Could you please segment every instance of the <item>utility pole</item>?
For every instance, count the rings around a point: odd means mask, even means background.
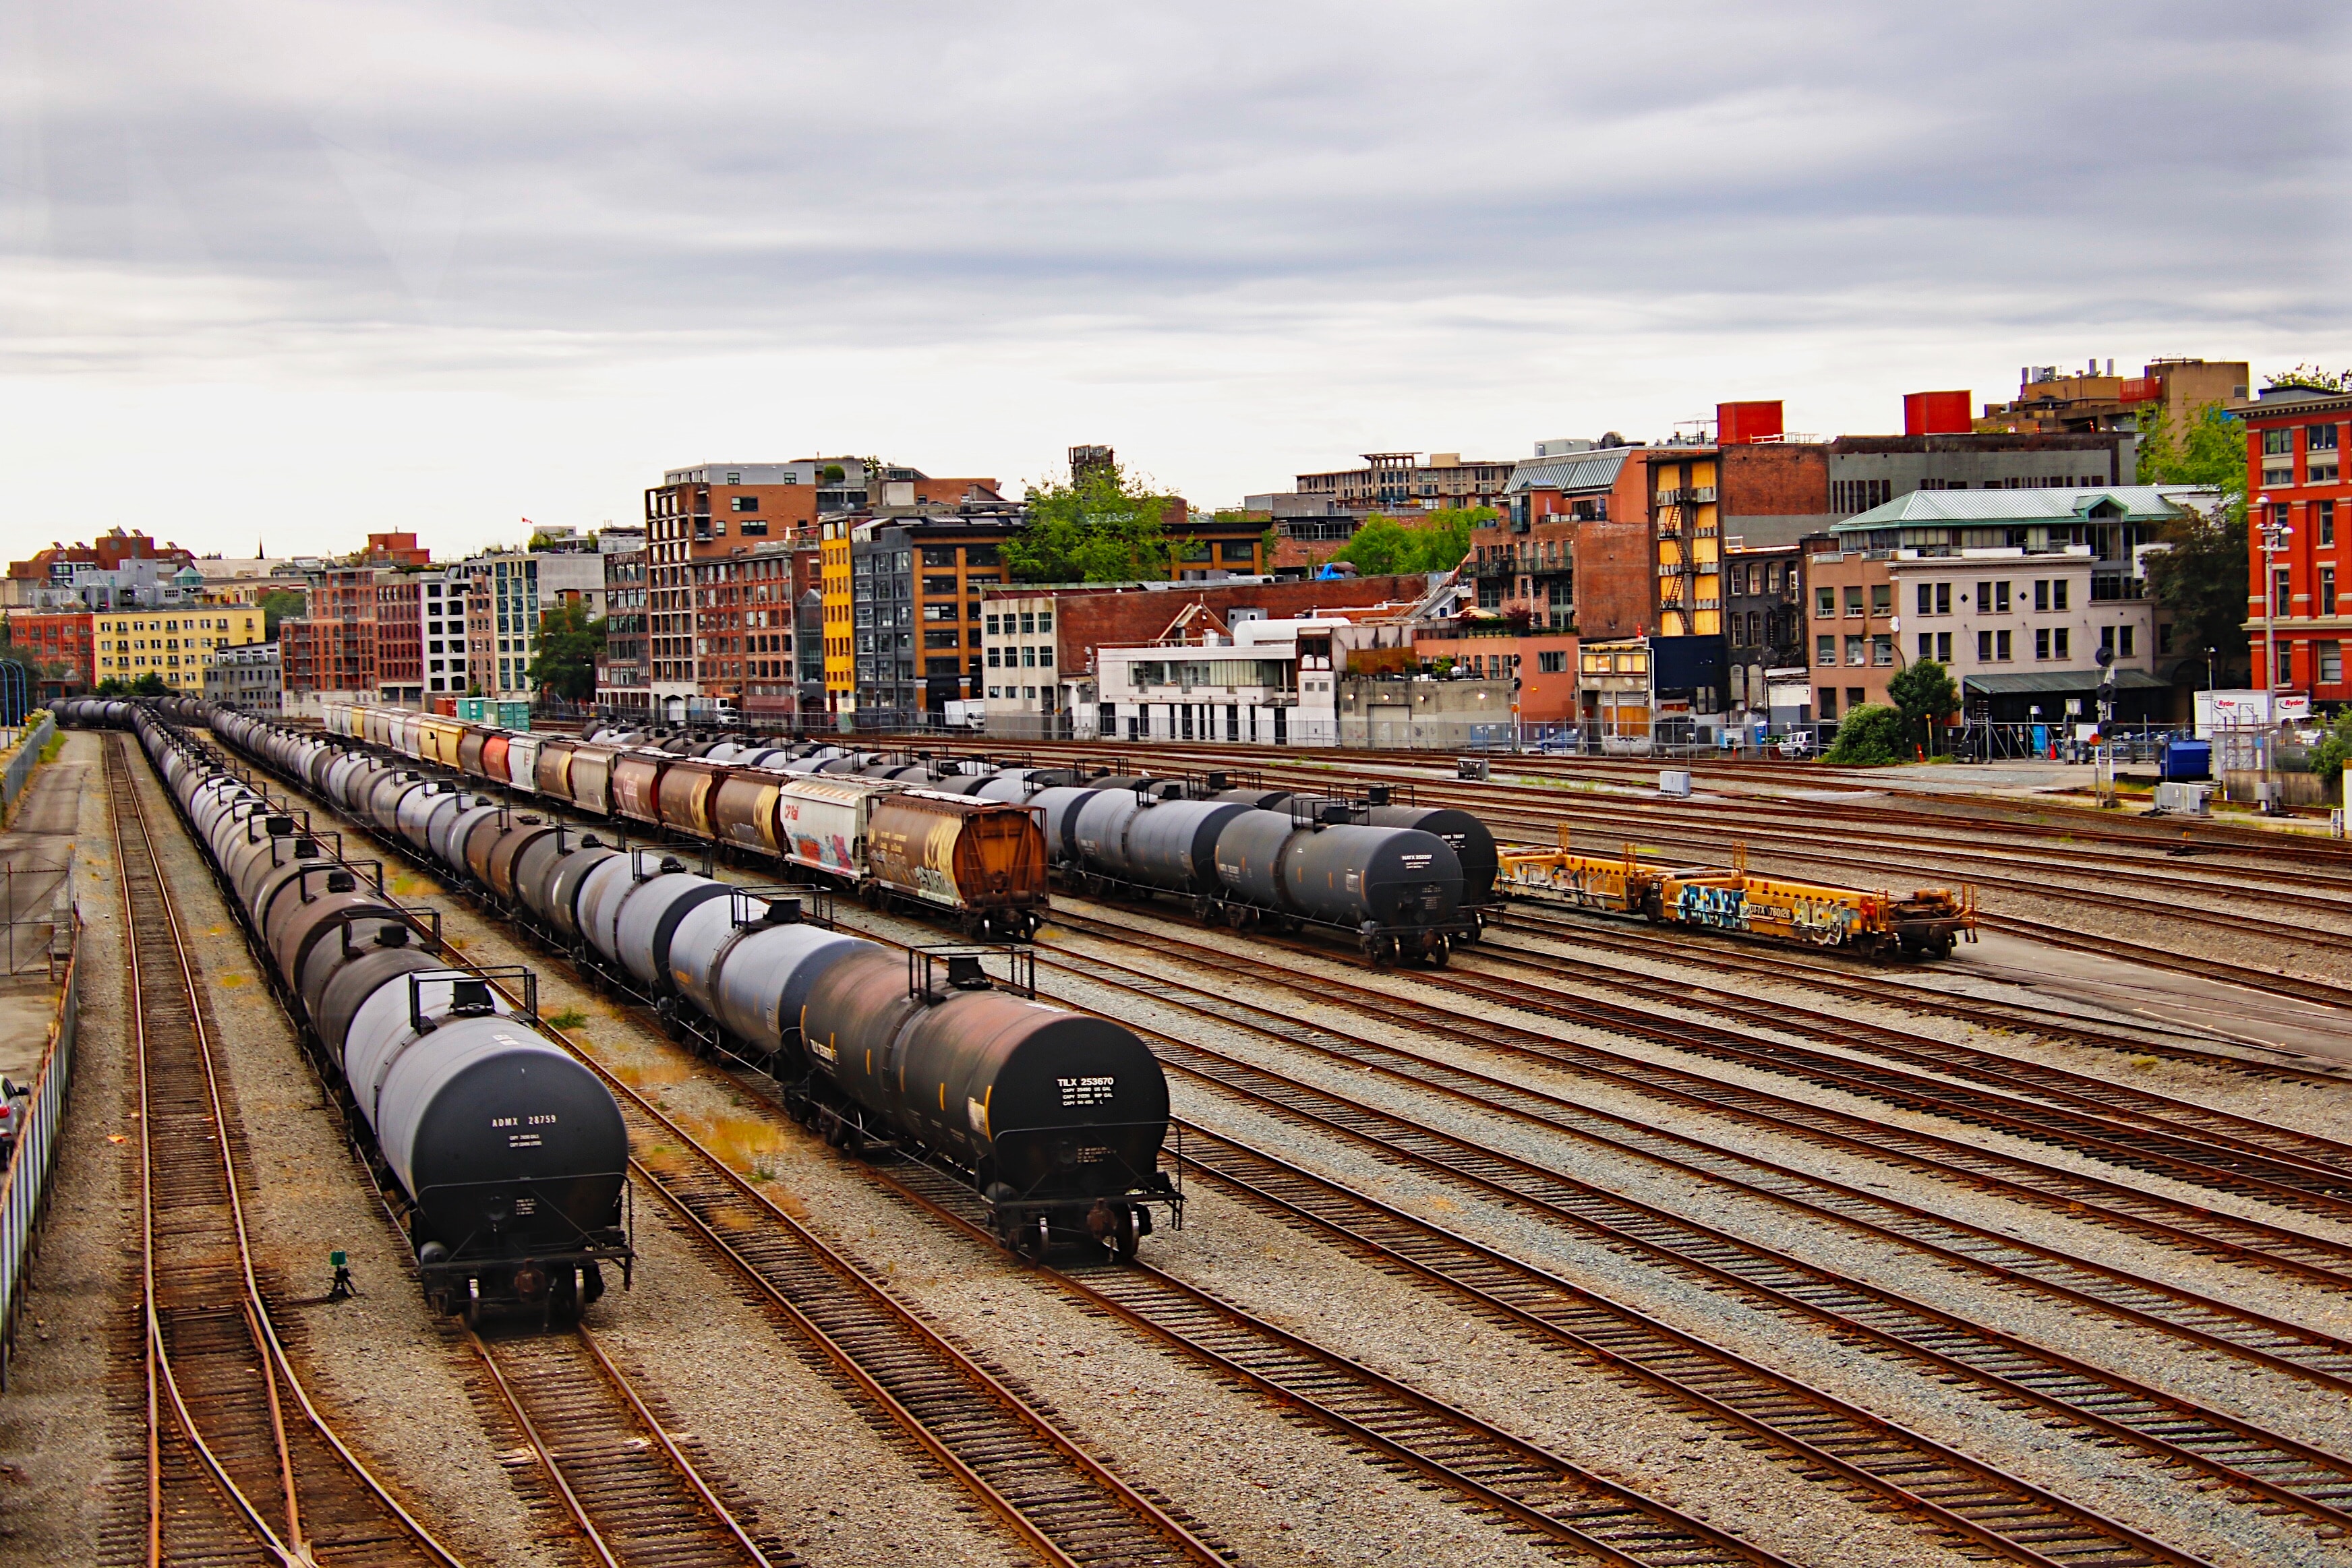
[[[2277,727],[2278,674],[2275,626],[2278,596],[2274,557],[2285,549],[2293,531],[2291,527],[2272,517],[2267,494],[2254,497],[2263,520],[2258,525],[2263,552],[2265,646],[2264,719],[2272,733],[2263,741],[2263,805],[2266,810],[2272,777],[2272,753]]]

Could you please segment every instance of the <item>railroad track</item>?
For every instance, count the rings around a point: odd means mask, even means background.
[[[1492,941],[1496,932],[1517,932],[1634,957],[1691,963],[1720,974],[1743,975],[1783,985],[1798,982],[1815,993],[2008,1031],[2024,1030],[2055,1041],[2186,1062],[2243,1075],[2340,1086],[2352,1072],[2352,1064],[2306,1066],[2313,1060],[2283,1046],[2230,1038],[2227,1044],[2262,1056],[2243,1056],[2211,1049],[2211,1040],[2189,1026],[2149,1019],[2132,1025],[2091,1019],[2062,1007],[2007,999],[1996,1004],[1914,980],[1911,975],[1854,959],[1839,960],[1779,944],[1699,934],[1535,898],[1516,898],[1489,909],[1482,950],[1509,951]],[[2054,933],[2039,938],[2110,955],[2110,943]],[[1752,997],[1715,988],[1687,987],[1748,1001]],[[1549,962],[1558,956],[1545,951],[1534,956]]]
[[[891,1422],[1042,1558],[1060,1568],[1228,1565],[1231,1553],[1169,1504],[1122,1479],[1062,1430],[1046,1409],[924,1321],[858,1261],[807,1228],[561,1030],[541,1020],[542,1032],[565,1043],[614,1093],[629,1126],[633,1174],[727,1264],[779,1323],[824,1355],[856,1396]],[[442,870],[357,819],[345,819],[440,885]],[[502,979],[485,977],[518,1009],[524,1002]],[[479,972],[478,961],[451,950],[452,963]],[[322,819],[342,815],[320,806]]]
[[[1312,1024],[1108,960],[1096,958],[1065,968],[1123,987],[1148,988],[1164,998],[1171,987],[1184,993],[1183,1005],[1356,1071],[1365,1071],[1476,1110],[1674,1171],[1691,1179],[1927,1254],[1944,1267],[1999,1288],[2040,1292],[2069,1308],[2103,1310],[2138,1327],[2178,1335],[2200,1349],[2221,1352],[2352,1396],[2352,1343],[2141,1275],[1948,1217],[1895,1197],[1780,1165],[1759,1155],[1727,1149],[1623,1115],[1355,1034]],[[1486,1044],[1485,1031],[1458,1027],[1444,1030],[1444,1037],[1475,1048]]]
[[[1489,1012],[1466,1019],[1481,1048],[1670,1103],[1882,1163],[1917,1169],[1934,1176],[2085,1221],[2126,1230],[2169,1247],[2221,1257],[2254,1269],[2291,1273],[2337,1289],[2352,1288],[2352,1246],[2261,1220],[2172,1200],[2129,1183],[2029,1160],[2021,1155],[1772,1093],[1622,1051],[1518,1028]],[[1312,1000],[1340,1000],[1365,1016],[1441,1034],[1465,1027],[1465,1015],[1328,974],[1303,976],[1265,971],[1261,981]],[[1237,975],[1248,973],[1248,962],[1153,929],[1145,938],[1162,950],[1180,952],[1187,963]],[[1066,928],[1077,928],[1066,909],[1055,917]],[[1114,922],[1101,922],[1117,933],[1135,930]]]
[[[1420,1392],[1249,1313],[1143,1261],[1055,1273],[1064,1290],[1088,1306],[1129,1324],[1205,1366],[1222,1381],[1242,1385],[1324,1425],[1396,1470],[1433,1480],[1451,1490],[1473,1511],[1620,1564],[1786,1567],[1779,1555],[1501,1429],[1453,1403]],[[995,1253],[1001,1250],[963,1189],[920,1166],[907,1165],[883,1176],[895,1191]]]
[[[139,1098],[143,1364],[147,1419],[143,1562],[163,1562],[428,1565],[458,1568],[455,1558],[345,1444],[310,1394],[288,1355],[256,1271],[243,1196],[243,1138],[227,1100],[196,974],[121,737],[110,737],[104,769],[117,847]]]
[[[1129,1021],[1153,1043],[1165,1066],[1216,1095],[1311,1134],[1362,1148],[1384,1164],[1417,1171],[1477,1202],[1501,1202],[1563,1232],[1648,1261],[1785,1321],[1811,1322],[1840,1339],[1903,1359],[1917,1375],[2008,1409],[2030,1408],[2042,1425],[2123,1449],[2158,1469],[2188,1470],[2246,1498],[2296,1512],[2326,1540],[2352,1526],[2352,1462],[2216,1410],[1869,1283],[1551,1171],[1540,1165]],[[1150,983],[1122,988],[1141,999],[1168,1000]]]
[[[2297,1179],[2331,1175],[2352,1194],[2352,1145],[2032,1060],[1774,1000],[1762,1000],[1731,989],[1677,977],[1666,978],[1559,953],[1482,940],[1457,954],[1455,973],[1505,979],[1529,974],[1545,982],[1563,975],[1675,1008],[1699,1007],[1751,1029],[1796,1035],[1895,1064],[1914,1073],[1967,1083],[2012,1101],[2024,1101],[2254,1156],[2285,1159],[2301,1173]],[[2313,1072],[2310,1081],[2341,1084],[2336,1075]],[[1996,1009],[1984,1009],[1989,1022],[2000,1017]]]
[[[1292,1227],[1321,1235],[1391,1273],[1452,1294],[1510,1330],[1612,1371],[1622,1372],[1673,1399],[1695,1420],[1742,1430],[1769,1445],[1777,1460],[1813,1481],[1851,1483],[1884,1500],[1961,1548],[1985,1547],[2020,1563],[2122,1568],[2126,1563],[2195,1562],[2194,1557],[1834,1396],[1629,1309],[1600,1300],[1533,1265],[1305,1170],[1275,1155],[1187,1123],[1186,1166],[1230,1197]]]
[[[2024,1141],[2066,1147],[2115,1165],[2327,1218],[2352,1218],[2352,1170],[2330,1162],[2342,1158],[2340,1145],[2194,1106],[2199,1119],[2170,1125],[2147,1110],[2085,1112],[2001,1092],[1776,1040],[1743,1038],[1719,1027],[1667,1019],[1627,1006],[1525,986],[1486,984],[1471,970],[1447,970],[1445,992],[1649,1040],[1683,1051],[2016,1135]],[[1754,1092],[1585,1043],[1529,1035],[1536,1050],[1558,1061],[1703,1084],[1720,1102]],[[1423,1027],[1445,1028],[1460,1016],[1438,1005],[1331,977],[1319,975],[1306,990],[1322,998],[1343,996],[1370,1013]],[[1301,991],[1299,978],[1235,951],[1186,939],[1161,929],[1150,932],[1150,940],[1202,967]],[[1131,941],[1139,928],[1063,907],[1053,918],[1066,930],[1082,930],[1088,925]],[[1331,950],[1260,938],[1262,946],[1329,960]],[[2253,1128],[2277,1135],[2278,1147],[2254,1141]],[[1801,1102],[1783,1102],[1789,1109],[1818,1110]],[[2122,1095],[2140,1093],[2120,1085],[2107,1085]],[[1995,1064],[2013,1061],[1986,1052]]]
[[[1735,819],[1718,806],[1638,800],[1629,797],[1498,783],[1474,784],[1397,772],[1393,781],[1411,783],[1421,803],[1467,809],[1483,819],[1498,838],[1549,845],[1560,821],[1573,813],[1577,828],[1593,842],[1613,845],[1629,838],[1673,847],[1691,864],[1725,860],[1727,840],[1737,837],[1782,875],[1834,882],[1824,867],[1851,871],[1864,885],[1882,885],[1895,869],[1907,883],[1959,877],[1978,886],[2043,901],[2074,902],[2156,922],[2182,922],[2352,956],[2352,932],[2315,929],[2308,924],[2183,902],[2214,894],[2214,877],[2174,872],[2168,857],[2122,864],[2070,859],[2062,841],[2044,842],[2014,855],[1986,852],[1947,840],[1889,832],[1879,811],[1813,799],[1786,810],[1744,802]],[[1115,751],[1119,758],[1173,761],[1179,769],[1240,768],[1272,783],[1317,791],[1354,786],[1368,780],[1367,760],[1351,756],[1344,772],[1287,760],[1268,762],[1245,755],[1173,752],[1146,747]],[[2236,893],[2307,915],[2352,917],[2352,899],[2318,898],[2294,888],[2248,888]],[[2160,888],[2168,896],[2068,887],[2052,879],[2060,869],[2086,879],[2119,880]],[[1985,823],[1951,822],[1948,833],[1983,835]],[[1093,758],[1111,754],[1108,748],[1077,748],[1067,755]],[[1848,831],[1825,840],[1824,818]]]
[[[651,1403],[583,1324],[569,1331],[490,1338],[469,1329],[465,1333],[490,1386],[521,1437],[531,1464],[601,1568],[774,1568],[797,1560],[782,1542],[754,1537],[755,1512],[733,1489],[701,1473],[691,1440],[672,1434]]]

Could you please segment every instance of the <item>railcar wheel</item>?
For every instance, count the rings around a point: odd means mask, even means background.
[[[1244,904],[1231,904],[1225,906],[1225,920],[1230,928],[1236,931],[1243,929],[1250,921],[1250,910]]]
[[[1449,959],[1449,943],[1443,934],[1432,933],[1424,941],[1422,956],[1430,967],[1441,968],[1446,967]]]
[[[1050,1250],[1051,1227],[1049,1216],[1039,1215],[1033,1225],[1023,1226],[1015,1234],[1015,1248],[1020,1254],[1033,1261],[1043,1263]]]
[[[1113,1250],[1118,1260],[1123,1263],[1134,1262],[1139,1249],[1139,1232],[1136,1218],[1136,1211],[1131,1207],[1121,1207],[1113,1242]]]

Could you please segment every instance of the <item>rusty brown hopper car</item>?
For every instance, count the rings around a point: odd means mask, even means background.
[[[959,914],[966,931],[1028,935],[1041,922],[1049,905],[1045,842],[1035,813],[1022,806],[920,790],[905,790],[877,801],[867,830],[865,861],[876,886],[884,893]]]
[[[712,794],[710,810],[714,837],[740,848],[772,854],[779,853],[776,814],[779,789],[788,780],[786,776],[758,769],[730,769]]]
[[[704,761],[673,762],[662,770],[656,791],[657,820],[678,831],[707,839],[718,836],[713,824],[712,800],[727,772],[723,768]]]
[[[574,742],[549,739],[540,745],[534,767],[537,792],[566,802],[572,800],[570,775],[572,757],[577,747]]]
[[[651,750],[635,750],[621,754],[612,766],[611,812],[648,825],[660,823],[658,790],[662,773],[672,759]]]
[[[583,745],[575,749],[571,762],[569,800],[583,811],[609,815],[614,810],[614,786],[617,755],[613,748]]]

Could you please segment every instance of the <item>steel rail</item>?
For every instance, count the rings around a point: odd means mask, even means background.
[[[696,1158],[696,1172],[759,1220],[765,1235],[782,1237],[824,1274],[849,1285],[890,1330],[914,1337],[927,1358],[939,1364],[1058,1458],[1068,1478],[1099,1490],[1177,1560],[1224,1568],[1226,1555],[1116,1475],[978,1361],[931,1327],[846,1255],[816,1236],[561,1030],[541,1019],[541,1030],[561,1041],[635,1113],[650,1122]],[[1101,1559],[1097,1530],[1071,1526],[1079,1542],[1066,1545],[1027,1508],[982,1474],[990,1459],[969,1455],[936,1429],[951,1411],[923,1415],[915,1408],[924,1393],[909,1380],[873,1367],[843,1337],[841,1325],[820,1322],[817,1312],[750,1257],[669,1178],[633,1154],[630,1167],[877,1407],[1047,1561],[1066,1568],[1082,1568]],[[413,847],[333,805],[320,809],[346,821],[445,886],[447,869],[415,853]],[[482,977],[518,1010],[523,1000],[497,977]],[[453,949],[446,955],[454,966],[480,975],[480,963]],[[1141,1563],[1131,1540],[1107,1561]],[[843,1299],[835,1292],[819,1305],[837,1307]]]
[[[2143,1126],[1927,1074],[1783,1041],[1746,1038],[1730,1030],[1659,1016],[1593,997],[1481,983],[1475,973],[1449,971],[1443,988],[1449,992],[1670,1046],[1679,1051],[2012,1135],[2029,1143],[2058,1144],[2107,1163],[2321,1217],[2352,1218],[2352,1173],[2263,1149],[2215,1147],[2204,1129],[2175,1131]],[[1181,948],[1202,963],[1230,970],[1251,964],[1231,952],[1155,931],[1152,939]],[[1378,998],[1391,1011],[1418,1005],[1425,1012],[1444,1009],[1333,979],[1318,985]],[[1263,946],[1328,959],[1328,950],[1261,936]],[[1065,908],[1055,917],[1069,925],[1074,913]]]
[[[1520,1028],[1488,1011],[1469,1016],[1486,1049],[1554,1069],[1562,1069],[1719,1117],[1726,1116],[1872,1159],[1909,1165],[1945,1178],[2075,1218],[2126,1229],[2169,1246],[2221,1253],[2251,1267],[2285,1270],[2337,1288],[2352,1288],[2352,1245],[2164,1197],[2136,1186],[1950,1137],[1871,1119],[1594,1044]],[[1266,966],[1260,980],[1327,1001],[1338,996],[1365,1013],[1419,1028],[1452,1029],[1464,1016],[1434,1002],[1416,1002],[1386,990],[1320,973],[1307,978]],[[1230,973],[1247,973],[1246,961],[1159,930],[1149,931],[1065,910],[1055,917],[1068,929],[1090,922],[1184,955],[1185,961]],[[1680,1037],[1654,1029],[1654,1019],[1630,1010],[1604,1027],[1679,1049]]]
[[[1689,844],[1699,860],[1721,856],[1726,838],[1735,834],[1767,854],[1801,868],[1832,866],[1858,870],[1877,883],[1888,872],[1886,858],[1839,852],[1823,844],[1819,821],[1828,802],[1808,801],[1803,817],[1784,831],[1765,826],[1746,816],[1738,824],[1694,818],[1686,828],[1675,810],[1706,811],[1709,807],[1679,808],[1624,797],[1579,794],[1572,803],[1596,833],[1617,834],[1631,830],[1663,842]],[[2352,955],[2352,933],[2311,930],[2310,926],[2124,893],[2080,892],[2037,879],[1972,873],[1956,864],[1937,865],[1938,853],[1958,862],[1971,859],[1970,852],[1947,848],[1924,852],[1910,869],[1921,877],[1956,871],[1978,885],[2040,899],[2081,904],[2158,920],[2176,920]],[[1423,804],[1456,806],[1480,815],[1501,841],[1503,822],[1523,821],[1537,840],[1554,830],[1569,802],[1543,787],[1486,783],[1469,790],[1450,780],[1423,777],[1410,779]],[[1253,758],[1240,765],[1268,779],[1328,790],[1339,782],[1328,771],[1289,761],[1261,762]],[[1233,768],[1234,757],[1192,755],[1194,765]],[[1846,811],[1839,820],[1858,829],[1871,826],[1871,813]],[[2352,915],[2352,906],[2327,901],[2317,906],[2332,914]],[[1541,808],[1538,814],[1519,815],[1509,807]],[[1152,755],[1153,748],[1141,747],[1134,755]],[[2210,885],[2209,882],[2189,883],[2193,891]],[[1352,771],[1361,777],[1360,757]],[[2047,855],[2034,866],[2047,868]]]
[[[2164,1134],[2195,1137],[2257,1157],[2282,1159],[2315,1172],[2335,1173],[2352,1188],[2352,1144],[1974,1045],[1916,1034],[1886,1025],[1850,1019],[1777,1000],[1763,1000],[1699,980],[1651,975],[1564,955],[1482,941],[1457,955],[1472,966],[1492,962],[1551,975],[1565,973],[1684,1009],[1699,999],[1708,1012],[1738,1019],[1751,1028],[1808,1037],[1825,1044],[1882,1059],[1937,1079],[1955,1080],[2021,1100],[2036,1100],[2102,1118],[2126,1118]]]
[[[1622,1484],[1603,1479],[1554,1451],[1504,1431],[1452,1402],[1423,1393],[1139,1260],[1083,1274],[1063,1268],[1052,1271],[1057,1284],[1089,1305],[1176,1347],[1224,1380],[1240,1383],[1332,1427],[1349,1441],[1385,1453],[1463,1495],[1468,1501],[1628,1568],[1647,1568],[1653,1558],[1599,1531],[1634,1514],[1633,1531],[1676,1565],[1731,1562],[1789,1568],[1778,1554]],[[946,1187],[945,1180],[916,1166],[902,1172],[872,1171],[890,1190],[993,1251],[1002,1251],[988,1228],[929,1186]],[[1563,1486],[1589,1494],[1561,1513],[1533,1500]],[[1482,1452],[1452,1457],[1429,1450],[1438,1441],[1451,1448],[1475,1444]],[[1182,1319],[1217,1319],[1217,1330],[1184,1326]],[[1432,1418],[1449,1429],[1441,1437],[1426,1430]]]
[[[2049,1040],[2189,1063],[2237,1075],[2339,1087],[2352,1079],[2352,1064],[2305,1065],[2328,1060],[2252,1039],[2219,1039],[2191,1024],[2087,1018],[2060,1006],[2010,998],[1993,1001],[1915,981],[1884,968],[1808,955],[1801,949],[1763,938],[1744,942],[1597,911],[1547,898],[1517,895],[1489,908],[1479,947],[1511,952],[1494,942],[1495,932],[1506,930],[1610,953],[1703,966],[1718,973],[1745,975],[1880,1007],[2004,1030],[2025,1030]],[[2105,952],[2104,939],[2081,939],[2084,949]]]
[[[1824,1176],[1784,1166],[1761,1155],[1728,1149],[1596,1106],[1328,1026],[1304,1023],[1199,987],[1088,954],[1083,967],[1046,961],[1089,978],[1105,969],[1123,977],[1111,980],[1164,998],[1171,988],[1204,999],[1179,1003],[1267,1038],[1463,1104],[1726,1187],[1810,1218],[1834,1223],[1935,1259],[1942,1267],[2114,1316],[2352,1396],[2352,1344],[2342,1338]],[[1449,1039],[1476,1047],[1486,1043],[1479,1031],[1460,1027],[1441,1031]],[[2009,1262],[1969,1249],[1971,1245],[2012,1256]],[[2042,1270],[2088,1276],[2088,1282],[2072,1282]],[[2229,1324],[2239,1337],[2210,1325]]]
[[[110,812],[118,847],[117,867],[141,1098],[142,1243],[149,1366],[149,1545],[151,1563],[163,1561],[161,1460],[154,1396],[158,1384],[167,1393],[186,1441],[233,1506],[263,1537],[268,1549],[289,1563],[309,1563],[313,1550],[302,1525],[300,1489],[280,1393],[292,1398],[308,1427],[372,1503],[404,1532],[403,1542],[443,1568],[461,1568],[457,1560],[382,1484],[319,1412],[279,1340],[253,1269],[250,1238],[212,1038],[194,967],[137,784],[124,759],[131,740],[118,735],[105,752]],[[157,1122],[152,1079],[146,965],[139,952],[142,935],[152,933],[166,943],[189,1016],[188,1042],[204,1076],[204,1103],[220,1167],[220,1187],[231,1223],[242,1320],[262,1363],[261,1372],[286,1525],[283,1535],[271,1527],[201,1433],[172,1364],[156,1285],[154,1157]],[[152,916],[137,907],[142,894],[154,904]],[[125,826],[136,830],[137,850],[132,849]],[[150,885],[133,888],[143,874]]]
[[[1333,1237],[1379,1265],[1442,1286],[1501,1318],[1683,1400],[1696,1415],[1738,1425],[1788,1453],[1797,1464],[1821,1467],[1934,1522],[2026,1563],[2125,1563],[2135,1557],[2188,1564],[2202,1561],[1949,1447],[1700,1337],[1594,1295],[1529,1262],[1295,1165],[1265,1149],[1187,1122],[1186,1166],[1277,1218]],[[2087,1555],[2084,1532],[2115,1538],[2115,1555]],[[2063,1558],[2049,1554],[2063,1541]]]
[[[604,1568],[623,1568],[552,1454],[551,1447],[539,1431],[477,1332],[469,1328],[466,1333],[502,1402],[530,1447],[547,1481],[565,1507],[580,1536]]]
[[[1608,1245],[1634,1250],[1669,1268],[1683,1268],[1785,1316],[1803,1318],[1911,1358],[1939,1381],[1972,1385],[1990,1404],[2026,1404],[2143,1451],[2155,1464],[2186,1466],[2307,1516],[2323,1529],[2352,1529],[2352,1514],[2336,1500],[2352,1502],[2352,1462],[2199,1404],[1904,1296],[1472,1142],[1156,1031],[1138,1030],[1156,1041],[1162,1062],[1187,1077],[1276,1116],[1513,1203]],[[2299,1479],[2303,1490],[2183,1445],[2182,1437]],[[2101,1409],[2102,1403],[2134,1407],[2149,1422],[2146,1430]]]

